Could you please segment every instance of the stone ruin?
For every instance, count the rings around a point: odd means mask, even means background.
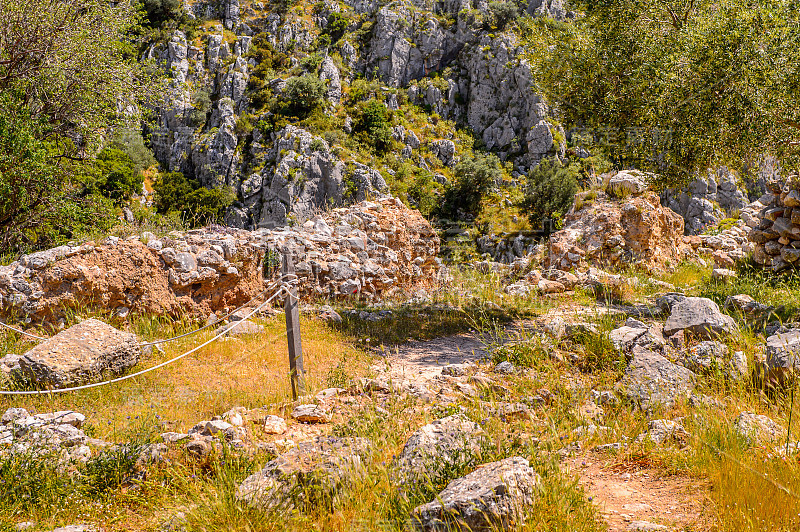
[[[24,256],[7,266],[0,266],[0,314],[16,316],[26,321],[58,323],[68,308],[83,306],[109,310],[121,318],[132,312],[205,317],[212,313],[240,306],[261,292],[280,271],[280,250],[288,245],[293,254],[301,298],[350,298],[372,301],[430,285],[437,279],[439,239],[432,227],[419,213],[404,206],[400,200],[388,198],[372,202],[367,201],[315,217],[299,226],[251,231],[214,226],[182,232],[172,232],[160,238],[148,232],[123,239],[108,236],[104,241],[62,246]]]
[[[762,208],[758,216],[758,224],[750,232],[747,238],[755,244],[753,252],[753,259],[759,264],[776,272],[784,271],[794,266],[800,259],[800,179],[796,175],[791,177],[782,185],[776,181],[767,184],[768,192],[757,201]]]

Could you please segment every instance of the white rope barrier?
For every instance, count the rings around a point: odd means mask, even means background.
[[[298,279],[296,275],[283,275],[264,290],[239,307],[233,310],[215,322],[207,324],[197,329],[174,337],[139,343],[139,347],[144,347],[162,344],[190,336],[207,329],[227,319],[236,313],[250,305],[254,301],[273,290],[278,283],[286,283],[293,285],[297,283]],[[48,338],[24,331],[0,321],[0,326],[4,327],[23,335],[39,340],[47,340]]]
[[[46,340],[47,338],[31,333],[19,329],[0,321],[0,326],[4,327],[20,334],[26,336],[40,340]]]
[[[76,391],[98,387],[124,381],[148,373],[166,366],[183,358],[195,352],[217,340],[235,328],[235,323],[228,327],[224,327],[222,331],[209,340],[199,345],[184,353],[150,368],[145,369],[132,374],[105,381],[72,387],[49,390],[24,390],[20,391],[4,390],[0,390],[0,395],[43,395]],[[279,295],[283,292],[289,293],[290,283],[286,282],[281,282],[276,292],[265,301],[248,313],[243,319],[245,320],[250,318]]]
[[[275,288],[277,284],[285,283],[291,285],[295,285],[298,281],[297,275],[285,275],[272,283],[272,285],[239,307],[230,312],[216,321],[205,325],[197,329],[171,338],[155,340],[150,342],[145,342],[138,344],[142,347],[151,346],[165,343],[189,336],[213,326],[225,320],[249,305],[256,300]]]

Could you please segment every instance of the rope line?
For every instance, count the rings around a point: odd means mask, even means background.
[[[47,338],[31,333],[19,329],[0,321],[0,326],[4,327],[20,334],[40,340],[46,340]]]
[[[209,340],[195,347],[184,353],[150,368],[145,369],[135,373],[105,381],[72,387],[49,390],[26,390],[20,391],[4,390],[0,390],[0,395],[43,395],[57,393],[63,393],[93,388],[124,381],[150,372],[159,369],[179,360],[195,352],[217,340],[235,328],[235,324],[229,327],[226,327]],[[245,316],[244,320],[248,319],[269,303],[283,292],[290,294],[289,287],[289,283],[283,282],[275,293]]]
[[[296,284],[298,280],[297,276],[293,274],[286,274],[275,280],[269,287],[226,315],[214,322],[205,325],[197,329],[171,338],[155,340],[150,342],[139,343],[140,347],[152,346],[172,341],[189,336],[218,324],[249,305],[251,303],[275,288],[277,284],[284,283],[291,285]]]
[[[286,283],[294,286],[298,281],[298,277],[294,274],[285,274],[274,281],[271,285],[245,303],[230,312],[216,321],[205,325],[197,329],[174,337],[139,343],[139,347],[144,347],[162,344],[186,337],[190,336],[218,324],[249,305],[256,300],[275,288],[278,283]],[[0,321],[0,325],[20,334],[43,341],[49,339],[14,327],[4,322]]]

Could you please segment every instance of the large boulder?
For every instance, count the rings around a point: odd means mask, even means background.
[[[683,241],[683,219],[676,213],[661,205],[658,196],[651,192],[647,192],[620,200],[613,200],[602,192],[593,198],[584,192],[576,196],[576,203],[566,216],[564,228],[551,236],[547,267],[568,271],[587,264],[601,267],[631,264],[654,270],[660,270],[680,262],[691,249]]]
[[[709,299],[698,297],[687,297],[671,307],[671,313],[664,327],[664,334],[670,337],[681,330],[699,339],[713,339],[735,331],[737,327],[735,321],[729,316],[722,313],[716,303]]]
[[[241,483],[236,492],[236,498],[252,506],[267,509],[281,509],[286,510],[320,502],[320,500],[329,501],[335,496],[342,484],[362,471],[364,463],[370,456],[370,441],[364,438],[350,438],[318,437],[313,441],[301,443],[266,464],[262,470],[248,477]]]
[[[398,460],[398,464],[401,476],[408,479],[429,477],[436,478],[449,466],[461,464],[469,461],[480,453],[484,433],[479,425],[471,421],[462,414],[456,414],[435,421],[422,427],[409,437]]]
[[[630,400],[645,410],[649,410],[658,405],[671,407],[680,396],[689,394],[693,387],[694,373],[684,367],[676,365],[666,358],[656,353],[637,346],[633,350],[633,358],[627,370],[622,382],[625,392]]]
[[[637,195],[646,191],[648,187],[647,181],[651,176],[635,170],[625,170],[619,172],[610,178],[607,187],[608,191],[617,197],[624,198],[633,195]]]
[[[39,386],[62,387],[84,384],[98,380],[105,374],[119,374],[137,364],[141,351],[137,337],[133,334],[121,331],[96,319],[88,319],[63,331],[39,344],[23,355],[19,360],[19,371],[22,377]]]
[[[416,508],[413,513],[413,518],[418,529],[426,531],[464,530],[477,531],[509,530],[520,524],[524,517],[524,509],[534,503],[540,477],[529,465],[528,460],[520,457],[513,457],[486,464],[466,476],[453,481],[432,501]]]

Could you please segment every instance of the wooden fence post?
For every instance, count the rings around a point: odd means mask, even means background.
[[[293,400],[306,393],[299,319],[299,304],[296,287],[292,287],[285,299],[285,315],[289,356],[290,376]],[[293,261],[289,250],[283,250],[282,273],[286,280],[295,273]]]

